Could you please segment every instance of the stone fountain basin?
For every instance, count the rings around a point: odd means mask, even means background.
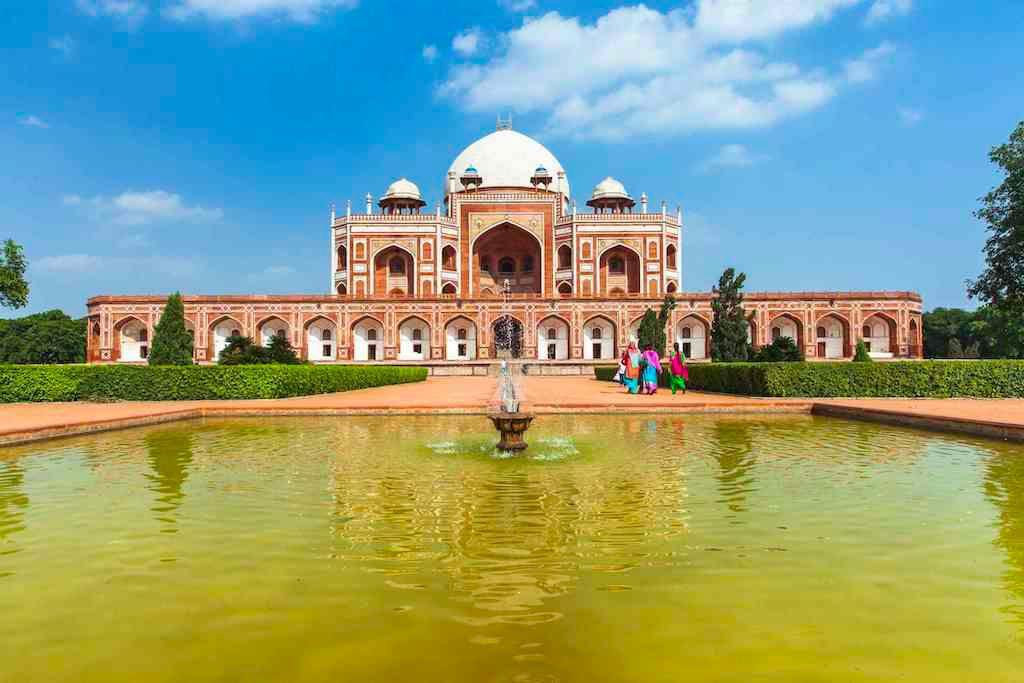
[[[535,418],[534,414],[521,412],[511,413],[501,411],[487,415],[499,433],[501,437],[497,445],[498,450],[513,451],[525,450],[528,446],[524,439],[524,435]]]

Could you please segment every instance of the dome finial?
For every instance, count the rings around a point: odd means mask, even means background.
[[[496,129],[497,131],[508,130],[512,130],[512,115],[513,114],[509,113],[507,119],[503,120],[500,114],[498,115],[497,120]]]

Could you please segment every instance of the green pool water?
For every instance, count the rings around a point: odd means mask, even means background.
[[[537,419],[525,457],[501,458],[490,447],[496,440],[484,418],[308,418],[188,422],[0,450],[0,681],[226,681],[912,681],[1024,681],[1024,447],[822,418],[558,416]]]

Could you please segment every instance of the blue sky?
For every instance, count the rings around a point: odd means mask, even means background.
[[[962,281],[980,272],[984,228],[971,215],[980,196],[999,180],[986,156],[1024,116],[1019,70],[1024,60],[1024,2],[919,0],[707,0],[639,5],[518,0],[433,3],[329,0],[57,0],[6,4],[0,26],[0,235],[24,244],[31,263],[31,312],[57,307],[81,315],[88,296],[109,293],[320,293],[329,285],[328,205],[381,194],[389,182],[404,175],[418,183],[433,207],[446,169],[461,148],[493,129],[496,115],[512,111],[516,128],[546,143],[565,166],[580,205],[605,174],[622,180],[632,194],[683,206],[686,220],[684,288],[706,291],[729,264],[748,272],[749,290],[912,289],[924,295],[927,307],[968,305]]]

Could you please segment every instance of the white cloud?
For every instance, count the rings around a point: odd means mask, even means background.
[[[73,55],[77,47],[76,41],[70,36],[66,36],[60,37],[54,37],[49,40],[49,47],[54,50],[63,54],[64,57],[69,58]]]
[[[499,4],[505,9],[511,12],[519,13],[528,11],[532,9],[537,5],[536,0],[499,0]]]
[[[877,47],[866,51],[861,55],[844,63],[845,78],[851,83],[863,83],[872,81],[876,79],[880,70],[896,50],[892,44],[885,42]]]
[[[837,11],[857,4],[862,0],[786,0],[776,1],[754,0],[698,0],[695,27],[703,35],[720,40],[736,42],[773,37],[790,30],[802,28],[814,23],[829,21]]]
[[[165,11],[165,15],[175,20],[184,20],[199,17],[215,20],[236,20],[252,18],[279,17],[302,23],[311,23],[317,21],[321,15],[332,10],[353,8],[359,0],[176,0],[175,4],[169,6]]]
[[[766,156],[754,154],[746,147],[740,144],[728,144],[722,146],[716,153],[698,165],[698,170],[705,172],[726,168],[745,168],[761,162],[767,160]]]
[[[465,57],[469,57],[475,54],[482,48],[483,42],[483,37],[481,31],[478,27],[474,27],[463,32],[455,36],[452,42],[453,49],[459,54]]]
[[[921,110],[912,108],[901,108],[899,111],[899,115],[902,122],[903,123],[908,126],[913,126],[917,124],[922,120],[924,115]]]
[[[186,205],[180,195],[162,190],[152,190],[141,192],[125,192],[112,198],[97,196],[87,199],[77,195],[68,195],[62,198],[64,205],[86,208],[96,221],[107,221],[119,225],[144,225],[163,222],[183,222],[206,223],[220,221],[223,217],[223,209]]]
[[[68,254],[43,257],[34,261],[30,267],[35,271],[57,274],[73,274],[71,275],[120,272],[156,274],[179,278],[192,277],[198,274],[203,268],[202,262],[194,259],[164,256],[156,257],[110,257],[79,253]]]
[[[894,49],[886,43],[835,69],[770,59],[763,49],[734,45],[738,41],[768,38],[831,18],[838,10],[864,0],[796,0],[772,4],[750,0],[698,0],[696,10],[675,10],[663,13],[642,5],[618,8],[590,23],[553,12],[525,20],[521,26],[496,38],[500,51],[484,64],[461,63],[453,66],[437,93],[474,112],[491,112],[509,108],[518,113],[546,114],[548,135],[617,140],[633,136],[686,133],[698,130],[764,127],[824,106],[850,83],[871,80]]]
[[[870,25],[876,24],[892,18],[908,14],[912,11],[913,5],[913,0],[876,0],[871,6],[866,17],[866,23]]]
[[[45,129],[50,128],[50,124],[35,115],[27,115],[19,118],[19,123],[24,126]]]
[[[67,272],[76,273],[93,272],[99,269],[101,260],[97,257],[86,254],[68,254],[64,255],[42,257],[34,262],[33,267],[46,272]]]
[[[424,60],[429,63],[433,63],[438,56],[438,49],[434,44],[423,46],[422,55]]]
[[[142,0],[75,0],[75,4],[79,11],[93,17],[107,16],[132,28],[145,19],[149,12],[149,6]]]

